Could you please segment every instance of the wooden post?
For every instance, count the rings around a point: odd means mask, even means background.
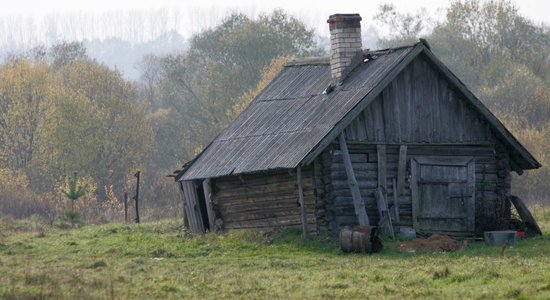
[[[407,145],[400,145],[398,165],[397,180],[397,196],[399,196],[403,195],[404,188],[405,182],[406,171],[407,151]]]
[[[299,201],[301,209],[301,215],[303,231],[303,238],[306,239],[308,234],[308,227],[307,220],[306,209],[303,192],[303,187],[301,171],[301,167],[299,165],[297,168],[297,179],[298,189]]]
[[[207,179],[203,180],[203,190],[204,192],[206,205],[209,224],[209,230],[212,231],[214,230],[215,223],[215,214],[213,208],[211,189],[211,179]]]
[[[388,208],[387,201],[385,197],[385,194],[382,187],[378,187],[375,193],[375,196],[377,203],[379,214],[380,221],[379,222],[379,226],[383,232],[391,237],[392,239],[395,238],[390,216]]]
[[[125,220],[125,224],[129,223],[128,222],[128,194],[126,191],[124,194],[124,210]]]
[[[378,171],[378,186],[382,187],[384,192],[384,194],[387,190],[387,178],[386,157],[386,145],[379,145],[381,144],[377,145],[377,149]]]
[[[137,178],[136,190],[136,194],[134,198],[135,201],[136,217],[135,219],[136,223],[140,223],[139,210],[139,205],[138,207],[139,199],[140,180],[140,171],[138,171],[135,173],[135,177]]]
[[[363,226],[370,226],[369,221],[367,213],[366,214],[365,204],[361,196],[359,188],[354,174],[353,167],[347,146],[345,138],[344,132],[342,132],[339,137],[339,141],[340,147],[342,154],[347,177],[349,186],[351,191],[354,204],[355,212],[358,218],[359,224]]]
[[[396,179],[394,178],[392,179],[393,197],[393,205],[395,218],[395,222],[399,223],[400,222],[399,209],[398,195],[396,184]]]

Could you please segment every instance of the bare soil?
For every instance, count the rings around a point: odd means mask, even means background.
[[[444,235],[434,234],[427,238],[419,238],[406,242],[397,243],[398,248],[402,251],[410,252],[418,250],[423,250],[435,252],[441,252],[461,250],[465,248],[466,244],[465,242],[461,243],[452,239],[450,236]]]

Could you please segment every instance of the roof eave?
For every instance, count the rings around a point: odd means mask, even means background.
[[[521,158],[523,158],[527,164],[526,166],[521,163],[515,164],[523,170],[530,169],[536,169],[542,166],[529,152],[499,120],[465,85],[459,78],[455,75],[429,50],[425,49],[422,53],[433,63],[450,82],[454,84],[465,97],[475,106],[479,113],[483,115],[497,131],[505,141],[510,146],[520,154]]]
[[[498,132],[510,147],[517,151],[526,164],[520,163],[514,164],[519,167],[516,172],[521,173],[522,170],[531,169],[536,169],[542,166],[528,151],[485,106],[466,86],[459,78],[455,75],[428,49],[424,43],[420,42],[414,46],[414,48],[395,68],[374,88],[331,130],[327,136],[318,143],[308,155],[306,155],[299,165],[310,165],[319,154],[364,110],[402,70],[410,64],[410,62],[423,53],[448,80],[456,86],[459,90],[476,108],[489,122]]]
[[[339,134],[368,106],[405,67],[425,49],[425,46],[421,43],[417,43],[408,55],[407,55],[395,66],[393,70],[388,73],[385,78],[378,83],[344,118],[337,123],[334,127],[313,149],[308,155],[306,155],[299,165],[310,165],[315,159],[332,141],[336,139]]]

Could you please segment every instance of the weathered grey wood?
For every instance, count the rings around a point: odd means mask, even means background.
[[[183,188],[183,182],[179,181],[178,184],[180,191],[181,198],[183,211],[183,221],[184,227],[188,229],[189,227],[189,221],[187,215],[186,208],[187,204],[186,203],[185,192]]]
[[[306,239],[307,237],[308,232],[308,228],[306,210],[306,204],[305,204],[303,191],[302,176],[301,167],[297,167],[296,171],[297,175],[298,194],[301,211],[301,216],[302,220],[303,238]]]
[[[196,191],[195,185],[193,181],[181,181],[182,189],[184,193],[185,211],[189,226],[190,232],[199,233],[204,233],[204,226],[202,221],[202,217],[198,203],[198,197]]]
[[[298,208],[299,198],[297,194],[297,172],[288,172],[288,170],[280,170],[257,174],[242,175],[242,180],[232,176],[216,178],[213,193],[213,198],[216,203],[216,211],[223,222],[223,229],[235,229],[244,228],[254,230],[270,230],[281,226],[303,228],[302,213]],[[317,200],[312,166],[301,167],[302,194],[305,209],[307,229],[310,232],[315,232],[317,228],[316,209]]]
[[[417,184],[418,178],[418,172],[417,168],[418,168],[415,158],[411,159],[411,190],[412,206],[412,210],[413,228],[417,229],[420,228],[417,216],[418,216],[420,208],[419,209],[418,192],[418,182]]]
[[[517,150],[520,152],[522,157],[532,166],[536,168],[540,167],[541,165],[513,136],[509,134],[508,130],[504,126],[482,103],[441,61],[430,51],[425,51],[424,53],[431,63],[435,64],[445,77],[463,94],[476,109],[481,114],[491,123],[505,140]]]
[[[422,232],[437,232],[441,231],[450,232],[473,232],[475,228],[475,164],[473,158],[466,159],[451,159],[446,166],[443,162],[444,158],[424,157],[418,157],[411,160],[411,183],[413,207],[413,222],[416,230]]]
[[[385,194],[382,187],[378,187],[375,193],[375,198],[376,198],[379,216],[379,225],[381,232],[389,236],[393,239],[395,237],[387,203],[386,199]]]
[[[532,215],[527,207],[519,197],[513,196],[509,196],[510,200],[516,209],[521,218],[523,222],[525,222],[529,229],[533,230],[536,234],[541,235],[542,235],[542,232],[538,224]]]
[[[400,222],[400,215],[399,208],[400,204],[398,200],[398,190],[395,177],[392,179],[393,183],[392,185],[393,189],[393,205],[395,218],[395,222]]]
[[[470,160],[467,165],[467,175],[468,183],[466,192],[470,197],[466,200],[470,202],[467,206],[466,212],[468,216],[467,221],[467,231],[472,232],[475,230],[475,213],[476,191],[476,181],[475,162],[474,158],[470,158]]]
[[[359,224],[363,226],[369,226],[369,219],[365,210],[365,205],[360,193],[358,185],[354,174],[353,167],[347,146],[345,137],[343,133],[339,137],[340,149],[341,149],[348,180],[349,187],[352,193],[355,210],[358,220]]]
[[[402,195],[403,193],[405,182],[406,173],[407,153],[407,145],[400,145],[399,152],[399,158],[397,174],[397,183],[396,181],[397,189],[397,195]]]
[[[302,161],[305,165],[310,164],[331,142],[335,140],[340,133],[367,107],[373,102],[373,101],[403,69],[407,67],[409,63],[415,59],[417,55],[424,51],[423,45],[422,47],[419,43],[398,65],[389,72],[387,76],[378,83],[358,105],[353,108],[331,131],[331,132],[324,137],[322,141],[318,143],[317,148],[309,153]]]
[[[211,179],[204,179],[202,185],[203,183],[203,189],[205,197],[207,212],[209,224],[209,230],[212,231],[214,230],[215,222],[215,215],[213,207],[212,197],[211,184]]]
[[[381,188],[382,186],[385,192],[387,189],[387,178],[386,157],[386,146],[384,145],[380,145],[380,143],[377,147],[378,169],[378,183]]]

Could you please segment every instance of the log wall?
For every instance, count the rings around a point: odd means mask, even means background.
[[[227,229],[247,229],[269,231],[284,227],[291,227],[302,228],[301,211],[299,203],[296,171],[283,171],[237,176],[230,176],[212,179],[212,195],[217,226]],[[317,202],[316,198],[315,183],[313,175],[314,167],[302,168],[303,192],[309,231],[313,233],[317,232],[317,224],[315,215]]]
[[[355,172],[362,196],[366,201],[366,209],[372,224],[378,224],[378,214],[374,193],[379,184],[379,174],[386,174],[387,201],[393,201],[393,179],[397,177],[400,145],[407,145],[406,172],[406,179],[403,185],[403,192],[399,198],[400,206],[400,221],[394,225],[401,226],[412,226],[412,204],[409,180],[411,156],[471,156],[475,158],[476,170],[476,232],[498,228],[509,215],[510,205],[505,200],[510,191],[510,162],[507,150],[496,138],[487,122],[427,61],[419,57],[403,70],[363,112],[344,130],[349,146]],[[331,232],[336,234],[342,226],[357,224],[352,201],[342,160],[338,145],[334,143],[321,156],[323,168],[323,179],[327,208],[326,221]],[[386,145],[386,170],[378,170],[377,144]]]
[[[476,229],[483,230],[496,229],[497,223],[505,214],[499,186],[503,184],[498,175],[497,158],[493,147],[489,145],[407,145],[406,174],[402,195],[398,197],[400,222],[393,222],[394,226],[407,226],[412,227],[412,202],[409,177],[411,157],[418,156],[471,156],[475,158],[476,196]],[[324,166],[323,171],[323,177],[326,195],[328,228],[332,234],[337,234],[342,227],[357,225],[357,219],[355,215],[352,198],[346,179],[346,175],[340,150],[337,144],[334,144],[321,155]],[[378,185],[378,162],[376,145],[349,142],[349,147],[354,170],[362,196],[365,200],[367,212],[372,225],[378,224],[379,220],[376,202],[374,194]],[[397,177],[399,156],[399,145],[387,145],[386,152],[387,200],[393,201],[393,179]]]

